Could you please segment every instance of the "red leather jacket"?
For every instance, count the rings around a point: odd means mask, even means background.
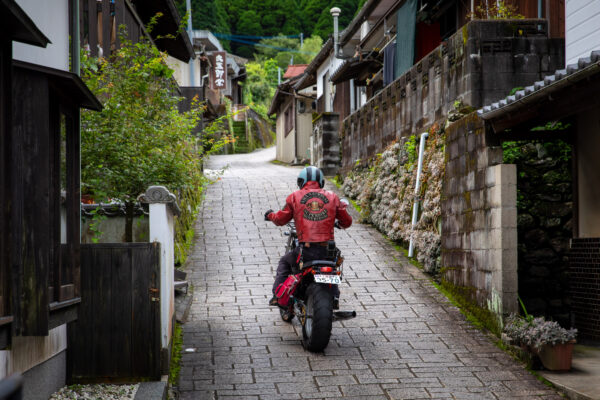
[[[280,226],[286,224],[293,218],[296,225],[296,229],[299,241],[304,243],[308,242],[312,243],[323,242],[334,239],[334,223],[337,218],[341,227],[345,229],[351,226],[352,222],[352,218],[346,210],[346,205],[340,202],[339,198],[335,193],[321,189],[318,183],[311,180],[305,184],[303,188],[294,192],[287,197],[286,204],[282,210],[269,214],[268,219]]]

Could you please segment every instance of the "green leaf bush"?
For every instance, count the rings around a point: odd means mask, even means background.
[[[219,151],[230,139],[229,135],[223,133],[223,119],[219,119],[207,126],[199,136],[192,132],[202,118],[204,107],[199,101],[193,101],[190,111],[180,113],[177,106],[181,98],[177,96],[178,86],[166,61],[167,56],[146,40],[136,43],[127,40],[125,33],[122,29],[120,35],[121,47],[112,54],[110,59],[94,58],[83,52],[81,57],[82,79],[103,104],[102,112],[83,111],[81,117],[81,168],[82,194],[92,196],[96,203],[119,200],[124,203],[127,211],[126,241],[131,241],[131,226],[133,222],[133,206],[139,196],[151,185],[163,185],[176,194],[182,203],[182,214],[176,224],[176,252],[180,262],[190,242],[190,230],[198,208],[205,179],[202,173],[202,161],[207,155]]]

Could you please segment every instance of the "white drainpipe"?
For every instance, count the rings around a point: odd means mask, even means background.
[[[414,202],[412,218],[411,235],[408,253],[408,257],[413,257],[414,249],[414,241],[413,237],[414,233],[414,229],[417,223],[418,219],[419,198],[418,198],[420,186],[420,181],[422,169],[423,159],[425,146],[425,142],[428,136],[427,131],[421,134],[419,150],[418,165],[416,181],[415,190],[415,200]]]

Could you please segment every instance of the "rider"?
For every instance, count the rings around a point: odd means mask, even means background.
[[[297,264],[300,250],[304,262],[312,260],[323,259],[327,257],[327,242],[334,239],[334,226],[336,218],[341,228],[345,229],[351,226],[352,220],[346,209],[346,203],[342,202],[336,194],[322,189],[325,183],[322,171],[314,166],[310,166],[303,169],[298,176],[297,182],[299,189],[288,196],[284,208],[276,213],[269,209],[265,214],[265,220],[269,220],[279,226],[285,225],[293,218],[295,223],[298,240],[300,244],[296,249],[287,253],[280,259],[273,288],[273,294],[279,284],[283,283],[292,272],[292,266]],[[270,300],[269,305],[277,305],[277,299],[275,296]],[[334,296],[334,302],[337,306],[339,290]]]

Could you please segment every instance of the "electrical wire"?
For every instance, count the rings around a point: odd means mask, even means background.
[[[312,55],[314,55],[313,56],[317,54],[316,52],[310,52],[294,49],[284,47],[269,45],[267,44],[254,42],[241,39],[238,39],[232,38],[228,40],[235,42],[255,46],[269,48],[277,50],[282,51],[301,54]]]
[[[288,38],[300,38],[301,36],[300,34],[294,35],[287,35],[265,36],[242,35],[237,34],[219,33],[212,33],[217,37],[226,38],[226,39],[230,38],[249,39],[254,39],[258,40],[263,39],[267,39]]]

